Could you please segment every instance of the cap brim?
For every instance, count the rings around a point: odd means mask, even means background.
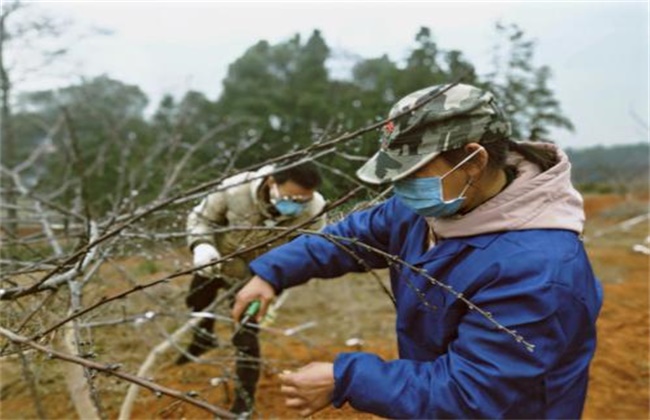
[[[359,179],[368,183],[377,185],[395,182],[408,176],[420,169],[438,155],[441,152],[434,152],[422,155],[400,155],[398,156],[390,154],[383,150],[380,150],[365,163],[362,167],[357,170],[356,174]]]

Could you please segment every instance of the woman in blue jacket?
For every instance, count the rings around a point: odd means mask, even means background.
[[[307,282],[311,278],[334,278],[353,271],[388,267],[397,308],[398,360],[384,361],[375,355],[361,352],[339,354],[333,363],[312,363],[297,371],[280,374],[286,404],[305,417],[332,403],[337,408],[347,403],[358,410],[393,418],[579,418],[587,390],[588,370],[596,345],[596,321],[603,295],[590,266],[581,238],[584,219],[582,198],[570,183],[570,165],[565,154],[550,143],[520,143],[510,139],[510,126],[490,93],[465,84],[428,87],[400,99],[388,116],[393,120],[384,127],[380,150],[356,173],[364,182],[393,184],[395,196],[368,210],[352,214],[317,235],[305,235],[254,260],[250,268],[256,275],[237,295],[232,317],[238,320],[250,301],[261,300],[263,316],[270,301],[284,289]]]

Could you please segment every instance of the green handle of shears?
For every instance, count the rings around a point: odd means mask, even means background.
[[[247,308],[243,316],[241,317],[240,322],[233,335],[233,337],[237,335],[241,331],[245,324],[246,324],[256,315],[259,310],[261,306],[261,302],[258,300],[254,300],[256,301],[251,302]]]
[[[257,314],[261,306],[261,302],[258,300],[254,300],[256,301],[251,302],[247,308],[244,315],[246,317],[252,317]]]

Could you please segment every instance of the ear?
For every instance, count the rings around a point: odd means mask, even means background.
[[[464,148],[465,152],[469,155],[473,153],[477,153],[463,166],[465,166],[464,170],[471,178],[476,178],[484,171],[488,164],[489,156],[487,152],[483,146],[478,143],[468,143]]]

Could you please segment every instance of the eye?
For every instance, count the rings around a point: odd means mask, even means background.
[[[305,204],[312,200],[313,197],[295,196],[288,197],[288,198],[296,202],[301,204]]]

